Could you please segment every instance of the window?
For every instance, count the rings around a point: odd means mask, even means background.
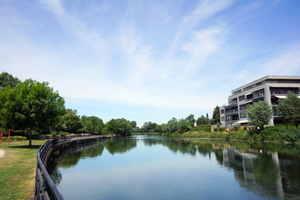
[[[239,101],[241,101],[245,100],[245,95],[241,95],[243,96],[239,96]]]
[[[240,118],[247,118],[247,114],[245,113],[241,113],[240,116]]]

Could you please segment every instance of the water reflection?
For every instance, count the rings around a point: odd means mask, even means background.
[[[53,151],[52,165],[49,165],[55,184],[59,185],[63,175],[60,173],[59,168],[55,167],[59,162],[59,167],[64,168],[69,168],[75,166],[80,159],[89,158],[95,158],[102,155],[105,148],[111,154],[122,154],[136,148],[140,141],[145,146],[151,147],[157,145],[166,147],[175,154],[185,154],[190,155],[196,158],[200,156],[204,157],[215,158],[219,166],[232,170],[236,179],[241,187],[266,198],[276,199],[299,199],[300,191],[300,149],[299,145],[292,145],[272,143],[234,142],[213,140],[187,139],[178,139],[162,137],[154,137],[140,136],[136,137],[114,139],[104,142],[89,144],[82,146],[62,147]]]
[[[195,156],[197,152],[204,156],[210,156],[212,152],[215,154],[216,159],[220,165],[234,169],[234,173],[241,186],[254,192],[272,197],[276,192],[276,196],[282,199],[287,198],[295,199],[296,198],[300,199],[300,145],[268,143],[246,142],[232,142],[201,140],[192,139],[187,140],[181,139],[168,139],[164,138],[160,139],[153,138],[143,140],[145,144],[149,146],[154,145],[162,145],[167,147],[172,151]]]

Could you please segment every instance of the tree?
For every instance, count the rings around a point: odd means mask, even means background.
[[[287,98],[285,99],[279,99],[279,103],[277,108],[283,120],[294,125],[298,128],[298,127],[300,123],[300,100],[297,96],[297,95],[291,92],[288,92],[287,94]]]
[[[141,129],[142,131],[147,133],[150,132],[154,132],[155,130],[155,128],[157,124],[155,123],[153,123],[149,121],[150,122],[145,122],[142,128]]]
[[[167,129],[168,131],[167,132],[171,133],[175,133],[178,129],[178,123],[177,119],[173,117],[172,119],[168,121],[167,125]]]
[[[194,126],[196,121],[193,114],[190,114],[186,119],[186,120],[189,124],[192,128]]]
[[[260,101],[247,106],[247,113],[248,117],[252,124],[257,126],[261,128],[262,130],[264,129],[264,125],[268,123],[272,117],[272,110],[271,106],[267,104],[268,103],[264,101]]]
[[[220,123],[220,108],[217,106],[216,106],[213,111],[212,118],[212,124],[215,124]]]
[[[2,72],[0,75],[0,90],[5,87],[9,86],[10,87],[16,87],[18,83],[22,82],[18,79],[19,78],[14,77],[6,72]]]
[[[179,121],[178,119],[178,124],[177,126],[180,133],[183,133],[191,129],[192,127],[191,122],[189,120],[185,119],[180,119]],[[193,124],[194,126],[194,123]]]
[[[132,128],[136,128],[137,124],[137,122],[135,121],[131,121]]]
[[[200,115],[202,116],[197,119],[197,126],[202,125],[210,124],[209,123],[209,119],[206,117],[202,115]]]
[[[29,139],[29,146],[31,146],[31,141],[32,129],[40,132],[47,130],[48,132],[56,126],[60,121],[62,116],[65,112],[64,99],[59,96],[58,92],[54,92],[53,88],[49,87],[47,82],[39,82],[29,79],[23,82],[19,83],[15,88],[7,87],[3,88],[0,92],[0,121],[3,126],[8,129],[13,128],[18,128],[23,129],[28,131]]]
[[[103,129],[103,133],[105,134],[114,133],[119,135],[126,136],[131,135],[133,130],[132,131],[132,127],[131,122],[123,118],[121,119],[113,119],[106,123],[104,128]]]
[[[77,133],[77,130],[81,128],[83,128],[83,126],[82,122],[80,118],[77,114],[77,110],[67,109],[66,113],[63,117],[64,123],[65,131],[71,133]]]
[[[98,133],[100,134],[102,129],[104,125],[102,119],[99,118],[95,116],[92,116],[88,117],[83,117],[84,121],[82,121],[83,124],[88,132],[92,134]]]

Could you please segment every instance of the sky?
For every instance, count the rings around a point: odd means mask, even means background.
[[[300,76],[300,0],[213,0],[93,0],[0,0],[0,72],[7,72],[23,81],[30,78],[41,82],[45,81],[65,99],[66,108],[75,109],[79,115],[96,116],[106,122],[112,119],[123,118],[132,121],[136,121],[138,126],[142,126],[144,122],[166,123],[173,117],[180,119],[192,114],[197,118],[207,113],[211,118],[214,107],[228,104],[228,98],[232,90],[267,75],[283,75]]]

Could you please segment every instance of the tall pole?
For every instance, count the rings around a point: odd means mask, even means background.
[[[0,131],[0,144],[2,144],[3,135],[3,131]]]
[[[9,129],[8,132],[8,144],[10,144],[10,133],[11,129]]]

